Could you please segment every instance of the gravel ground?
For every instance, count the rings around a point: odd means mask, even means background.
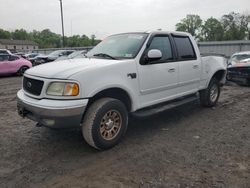
[[[250,88],[232,85],[224,87],[217,108],[201,108],[198,103],[185,105],[165,112],[156,116],[141,120],[130,118],[128,131],[125,137],[119,145],[107,151],[99,152],[91,148],[85,143],[79,130],[57,131],[41,127],[35,127],[35,123],[27,119],[23,119],[16,114],[16,93],[21,85],[21,77],[5,77],[0,79],[0,187],[16,187],[21,188],[36,187],[181,187],[237,187],[250,188]]]

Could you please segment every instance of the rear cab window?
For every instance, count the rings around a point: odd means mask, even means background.
[[[178,58],[178,60],[182,61],[191,60],[196,60],[197,58],[193,45],[189,37],[187,36],[178,36],[174,35],[173,37],[176,47]]]

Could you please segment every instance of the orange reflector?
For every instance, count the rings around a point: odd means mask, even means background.
[[[74,83],[67,83],[64,88],[64,95],[69,96],[77,96],[79,93],[79,88],[78,84]]]
[[[77,96],[79,93],[79,88],[77,84],[73,84],[72,92],[71,95],[73,96]]]

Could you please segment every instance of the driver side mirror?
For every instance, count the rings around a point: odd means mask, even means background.
[[[162,52],[160,50],[156,49],[152,49],[148,51],[147,56],[150,61],[157,60],[161,59],[162,57]]]
[[[146,55],[145,55],[143,64],[147,64],[152,61],[160,60],[162,57],[162,52],[160,50],[156,49],[151,49],[151,51],[150,49]]]

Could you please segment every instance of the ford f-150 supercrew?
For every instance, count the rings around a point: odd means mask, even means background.
[[[88,144],[100,150],[111,148],[119,142],[126,131],[128,123],[128,114],[139,117],[145,117],[185,103],[193,101],[199,98],[201,105],[209,107],[216,105],[220,94],[220,88],[225,81],[226,73],[226,61],[223,57],[211,56],[201,57],[196,42],[190,34],[182,32],[169,32],[157,31],[152,32],[124,33],[110,36],[105,39],[90,51],[85,58],[60,61],[34,67],[26,71],[23,78],[23,87],[17,94],[17,100],[18,112],[22,117],[26,117],[37,122],[37,125],[49,127],[53,128],[80,127],[84,138]]]

